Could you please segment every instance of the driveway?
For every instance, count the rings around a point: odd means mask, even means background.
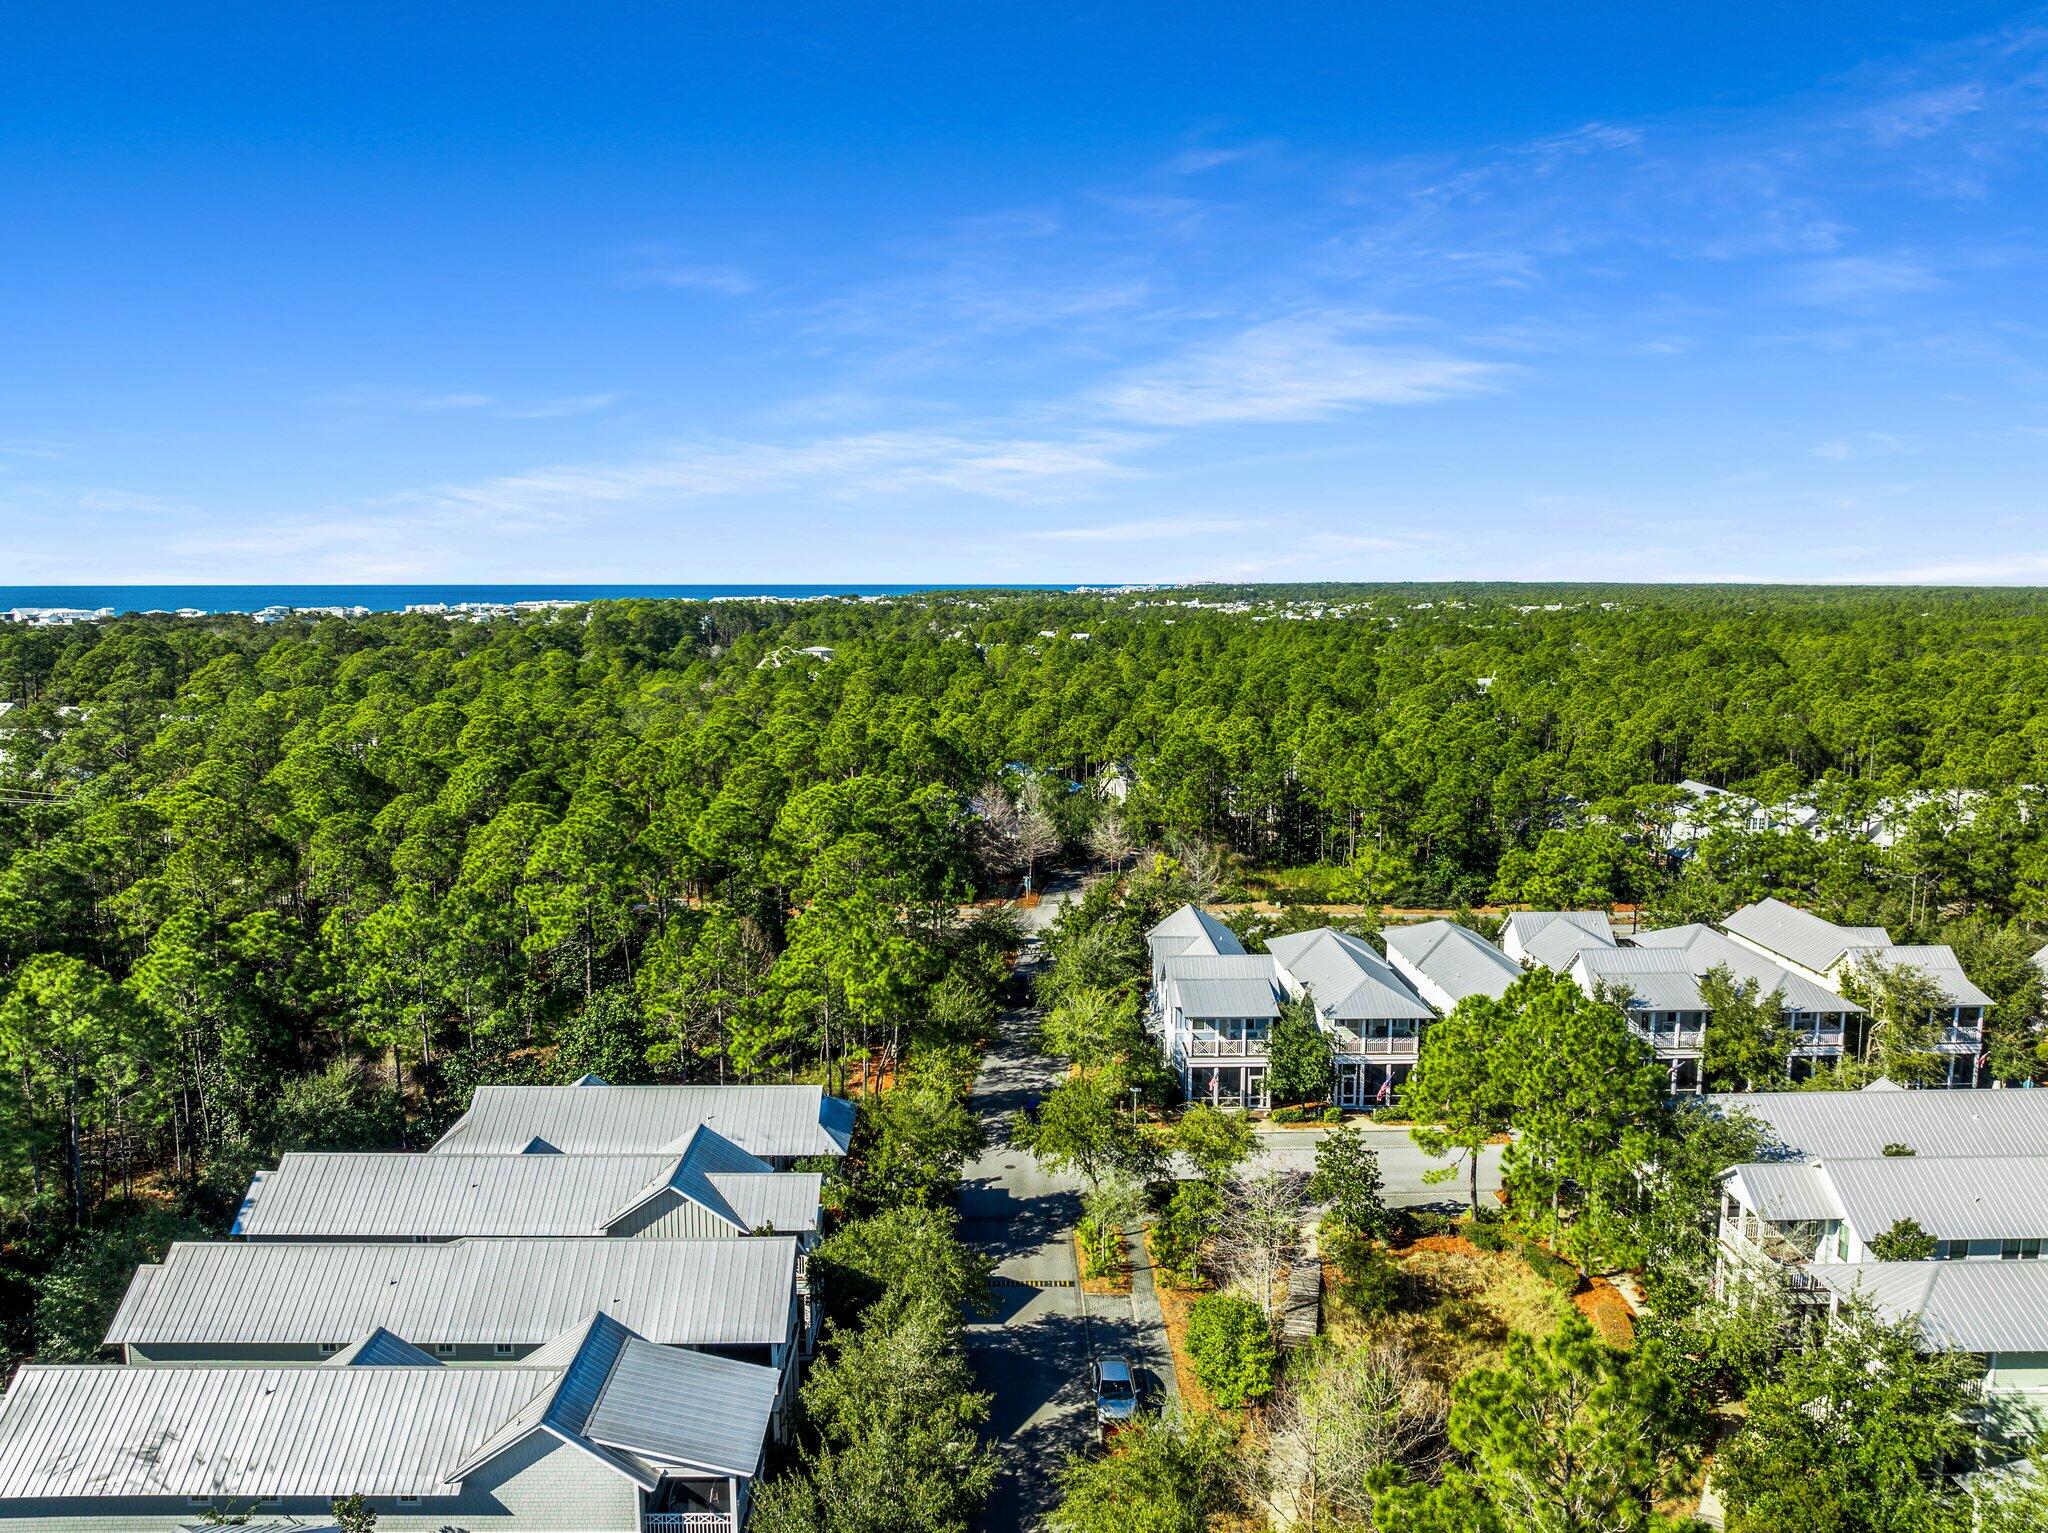
[[[1008,1145],[1010,1123],[1058,1079],[1059,1064],[1035,1052],[1036,1013],[1022,1008],[1005,1014],[978,1077],[974,1095],[991,1147],[964,1170],[959,1201],[965,1238],[996,1259],[995,1313],[968,1326],[966,1343],[982,1386],[995,1395],[989,1427],[1003,1464],[982,1524],[991,1533],[1023,1533],[1057,1502],[1057,1472],[1068,1454],[1091,1447],[1094,1439],[1087,1385],[1088,1362],[1095,1353],[1121,1353],[1163,1386],[1171,1370],[1155,1306],[1148,1313],[1142,1297],[1090,1297],[1080,1290],[1071,1234],[1081,1211],[1077,1180],[1046,1175],[1032,1156]],[[1057,904],[1076,886],[1056,884],[1039,908],[1026,914],[1035,930],[1049,924]],[[1037,966],[1028,953],[1019,970],[1028,979]]]

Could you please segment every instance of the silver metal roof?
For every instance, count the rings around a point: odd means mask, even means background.
[[[1994,1003],[1991,997],[1968,978],[1952,948],[1946,945],[1894,945],[1872,951],[1872,957],[1886,968],[1911,967],[1923,972],[1939,987],[1950,1004],[1957,1006],[1990,1006]]]
[[[657,1346],[641,1338],[628,1340],[586,1419],[582,1433],[596,1443],[643,1457],[687,1464],[726,1474],[751,1475],[760,1459],[780,1382],[773,1370],[729,1359]]]
[[[1313,994],[1319,1010],[1334,1021],[1427,1020],[1436,1015],[1376,951],[1359,938],[1327,928],[1271,938],[1267,947],[1289,975]]]
[[[1707,925],[1695,924],[1638,932],[1632,940],[1638,948],[1682,951],[1694,976],[1702,977],[1714,967],[1725,967],[1738,980],[1755,980],[1761,997],[1778,991],[1785,1011],[1816,1014],[1861,1015],[1861,1008],[1803,975],[1774,962]]]
[[[1176,939],[1197,943],[1196,951],[1205,951],[1212,954],[1237,955],[1245,951],[1235,933],[1225,924],[1207,912],[1191,904],[1184,904],[1155,925],[1147,934],[1149,939]],[[1177,951],[1191,951],[1185,945]]]
[[[1764,1219],[1778,1221],[1831,1220],[1844,1216],[1830,1183],[1818,1167],[1806,1163],[1748,1163],[1732,1168],[1726,1177],[1735,1184],[1741,1200]]]
[[[1843,927],[1775,898],[1767,898],[1737,910],[1724,919],[1721,926],[1792,962],[1815,972],[1825,972],[1845,954],[1856,948],[1891,946],[1889,934],[1879,927]]]
[[[507,1153],[522,1151],[535,1137],[565,1154],[651,1153],[677,1146],[702,1123],[754,1155],[777,1157],[845,1154],[853,1125],[854,1104],[825,1094],[817,1085],[646,1086],[593,1083],[565,1086],[484,1086],[477,1088],[468,1111],[435,1143],[436,1152]]]
[[[1268,955],[1190,953],[1167,958],[1161,982],[1184,1015],[1195,1018],[1270,1018],[1277,1015],[1279,994],[1274,959]]]
[[[1657,949],[1602,948],[1595,946],[1579,950],[1572,962],[1573,969],[1584,977],[1582,982],[1589,990],[1603,980],[1612,987],[1627,989],[1641,1008],[1656,1011],[1697,1012],[1706,1009],[1697,984],[1683,953]]]
[[[2048,1260],[2006,1261],[1972,1260],[1811,1265],[1807,1270],[1812,1277],[1843,1297],[1862,1296],[1887,1320],[1916,1319],[1930,1342],[1948,1349],[1977,1352],[2048,1352]]]
[[[344,1152],[286,1154],[275,1171],[257,1174],[231,1233],[256,1238],[446,1239],[464,1236],[584,1236],[600,1234],[625,1211],[640,1204],[665,1181],[744,1234],[755,1228],[753,1213],[732,1208],[726,1183],[686,1174],[681,1155]],[[782,1214],[808,1209],[793,1232],[814,1231],[821,1177],[806,1173],[771,1173],[761,1161],[750,1174],[716,1173],[740,1182],[754,1212],[766,1204]],[[771,1189],[745,1178],[773,1176],[782,1186]]]
[[[1405,962],[1457,1001],[1478,993],[1498,999],[1523,973],[1514,961],[1472,930],[1447,920],[1433,920],[1387,929],[1382,936],[1390,958]]]
[[[2048,1090],[2027,1089],[1905,1091],[1868,1089],[1856,1092],[1817,1091],[1715,1094],[1708,1099],[1721,1110],[1745,1112],[1769,1130],[1781,1153],[1818,1158],[1880,1157],[1886,1144],[1904,1144],[1921,1156],[2037,1156],[2048,1146]]]
[[[625,1240],[601,1238],[463,1239],[441,1244],[231,1241],[173,1244],[160,1264],[140,1267],[106,1335],[108,1345],[314,1345],[357,1338],[381,1327],[418,1345],[541,1345],[599,1309],[656,1343],[684,1346],[773,1344],[785,1338],[798,1265],[794,1238]]]
[[[1847,1221],[1866,1241],[1890,1228],[1899,1219],[1911,1219],[1929,1234],[1946,1240],[2048,1237],[2048,1153],[2026,1158],[1948,1157],[1911,1157],[1827,1160],[1816,1168],[1829,1179]]]
[[[432,1364],[260,1368],[79,1366],[22,1368],[0,1407],[0,1499],[155,1497],[233,1498],[447,1495],[460,1480],[541,1428],[650,1489],[660,1477],[649,1463],[668,1463],[749,1476],[758,1464],[781,1376],[774,1369],[652,1344],[601,1313],[519,1364],[485,1368],[448,1368]]]
[[[1503,931],[1504,942],[1511,932],[1531,962],[1563,973],[1575,954],[1588,946],[1613,947],[1612,922],[1605,911],[1543,911],[1521,912],[1510,915]]]

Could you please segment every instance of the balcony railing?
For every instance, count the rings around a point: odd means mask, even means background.
[[[1265,1057],[1268,1052],[1267,1039],[1236,1039],[1193,1037],[1184,1041],[1187,1057]]]
[[[1341,1058],[1412,1058],[1418,1054],[1420,1039],[1413,1036],[1359,1038],[1339,1033],[1331,1036],[1330,1041],[1333,1054]]]
[[[1961,1052],[1978,1050],[1982,1044],[1982,1033],[1980,1028],[1974,1026],[1962,1027],[1952,1025],[1942,1028],[1935,1047],[1945,1051]]]
[[[1654,1030],[1636,1025],[1633,1030],[1654,1048],[1662,1050],[1695,1051],[1702,1047],[1703,1028],[1659,1028]]]
[[[718,1512],[684,1512],[680,1513],[645,1513],[642,1518],[642,1533],[733,1533],[734,1524],[729,1514]]]
[[[1841,1052],[1847,1039],[1843,1029],[1813,1031],[1795,1034],[1790,1042],[1793,1054],[1801,1056]]]

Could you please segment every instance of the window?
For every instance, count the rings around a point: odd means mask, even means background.
[[[2001,1260],[2029,1260],[2040,1259],[2042,1241],[2039,1237],[2002,1240],[1999,1254]]]
[[[494,1350],[496,1356],[504,1358],[512,1357],[516,1350],[514,1344],[500,1343],[495,1345]]]
[[[418,1506],[421,1498],[416,1495],[401,1495],[396,1498],[398,1506]]]
[[[456,1352],[456,1346],[451,1343],[435,1343],[433,1349],[436,1355],[443,1356],[453,1356]]]
[[[317,1350],[324,1356],[330,1356],[342,1350],[344,1344],[339,1342],[321,1342]]]

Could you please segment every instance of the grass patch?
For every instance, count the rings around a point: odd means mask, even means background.
[[[1400,1294],[1394,1306],[1384,1314],[1362,1314],[1334,1272],[1325,1297],[1325,1331],[1343,1346],[1393,1338],[1405,1342],[1447,1386],[1469,1369],[1498,1364],[1512,1335],[1546,1336],[1571,1313],[1572,1302],[1532,1270],[1517,1252],[1484,1252],[1460,1235],[1427,1236],[1391,1253],[1400,1271]]]

